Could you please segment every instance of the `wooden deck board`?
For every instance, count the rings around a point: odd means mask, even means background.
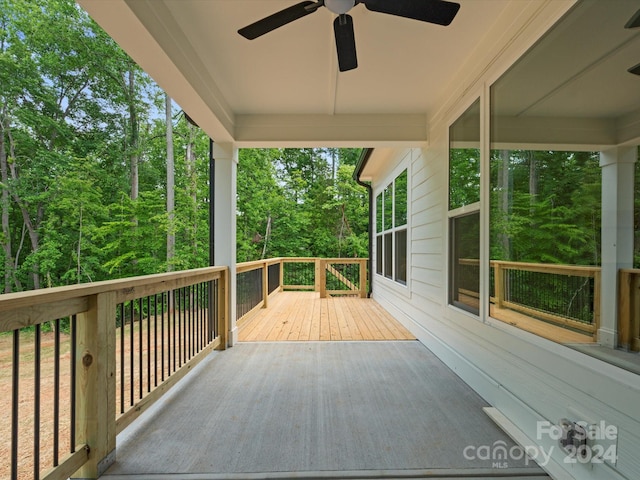
[[[588,344],[595,343],[594,336],[574,331],[536,319],[515,311],[507,309],[500,309],[491,304],[490,309],[490,315],[496,319],[556,342],[563,344]]]
[[[266,341],[340,341],[369,340],[415,340],[414,336],[373,300],[347,297],[336,297],[321,299],[317,292],[282,292],[270,297],[268,308],[257,311],[239,330],[239,340],[247,342]]]

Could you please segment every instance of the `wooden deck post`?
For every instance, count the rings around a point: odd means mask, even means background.
[[[597,339],[598,331],[600,327],[600,310],[601,299],[600,301],[601,293],[601,270],[594,271],[594,293],[593,320],[594,328],[593,337],[595,342]]]
[[[218,334],[220,338],[220,343],[217,349],[220,350],[224,350],[227,348],[229,323],[229,297],[228,299],[229,291],[228,287],[229,277],[229,269],[226,269],[221,272],[221,276],[218,282],[218,305],[217,318],[216,318]]]
[[[631,284],[632,289],[630,293],[632,300],[633,309],[631,310],[630,335],[630,349],[633,351],[640,351],[640,275],[636,270],[636,273],[632,275],[633,277]]]
[[[268,271],[269,267],[267,261],[264,261],[262,269],[262,293],[263,303],[262,308],[268,308],[269,284],[268,285],[269,280]]]
[[[112,291],[92,296],[89,300],[89,310],[77,316],[77,384],[76,445],[87,444],[90,450],[87,463],[71,477],[73,478],[96,479],[115,461],[116,418],[115,391],[115,354],[116,292]]]
[[[316,279],[316,291],[320,291],[320,298],[327,298],[326,283],[326,268],[327,264],[325,259],[316,259],[316,272],[317,270]]]
[[[360,267],[359,273],[360,283],[360,298],[367,298],[367,259],[360,259],[359,263]]]
[[[314,261],[314,291],[319,292],[323,291],[322,290],[321,273],[321,259],[319,258],[315,258]]]
[[[494,274],[495,292],[495,296],[496,300],[495,303],[497,308],[503,308],[504,292],[504,271],[500,262],[494,262],[495,273]]]
[[[632,291],[632,275],[630,271],[626,270],[621,270],[619,273],[619,291],[618,322],[619,346],[626,349],[630,347],[631,341],[631,331]]]

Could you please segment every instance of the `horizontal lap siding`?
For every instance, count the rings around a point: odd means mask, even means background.
[[[447,217],[447,145],[442,138],[432,142],[429,150],[412,149],[411,178],[410,291],[402,291],[383,279],[374,280],[374,297],[491,404],[503,412],[520,428],[535,440],[536,421],[545,420],[554,422],[563,417],[590,418],[596,421],[603,420],[618,428],[618,470],[627,475],[636,475],[640,470],[640,460],[636,453],[640,450],[640,387],[630,388],[630,373],[615,374],[614,368],[570,349],[489,319],[487,323],[447,306],[446,297],[447,274],[446,239]],[[606,466],[596,466],[591,472],[581,465],[573,466],[575,476],[594,479],[607,475],[616,479],[615,473]]]
[[[399,154],[392,168],[404,161],[410,170],[410,254],[408,267],[410,291],[403,292],[390,282],[374,274],[374,296],[384,302],[391,310],[395,310],[423,328],[427,328],[433,316],[441,316],[445,289],[444,229],[446,225],[441,217],[447,200],[446,186],[447,182],[446,171],[442,164],[442,158],[433,153],[444,150],[428,150],[416,148],[410,150],[410,158],[404,151]],[[381,187],[389,179],[384,179],[377,187]]]

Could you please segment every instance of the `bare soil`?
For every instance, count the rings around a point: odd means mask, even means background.
[[[39,451],[39,466],[40,476],[53,467],[54,449],[54,352],[55,335],[51,332],[41,333],[40,416],[38,432],[40,438],[39,445],[33,445],[36,434],[34,423],[35,413],[35,333],[22,331],[20,335],[20,352],[18,398],[18,480],[34,479],[34,452]],[[125,326],[124,331],[116,329],[116,417],[129,410],[131,406],[157,385],[173,371],[174,357],[181,349],[184,360],[185,347],[169,346],[168,339],[173,337],[173,325],[168,318],[164,318],[164,343],[161,334],[162,319],[158,318],[157,324],[142,320],[142,340],[140,336],[140,322],[135,322],[132,336],[130,324]],[[13,338],[12,334],[1,334],[0,339],[0,429],[0,478],[10,478],[11,473],[12,403],[13,388],[12,377]],[[70,401],[71,397],[70,378],[71,361],[69,335],[61,334],[59,400],[60,398],[58,458],[61,462],[70,451]],[[124,365],[121,369],[121,338],[124,332]],[[131,354],[133,350],[133,386],[131,382]],[[175,368],[185,362],[176,357]],[[184,330],[179,337],[185,342]],[[149,345],[152,354],[149,358]]]

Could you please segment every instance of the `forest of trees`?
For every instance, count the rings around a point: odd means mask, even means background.
[[[72,0],[0,0],[0,292],[4,293],[205,266],[209,264],[209,186],[209,139]],[[368,202],[365,189],[355,183],[352,176],[360,149],[270,149],[241,151],[238,172],[237,246],[239,262],[275,256],[367,256]]]
[[[601,172],[598,153],[589,152],[497,150],[492,152],[491,167],[491,259],[541,263],[588,265],[600,265],[601,223]]]
[[[0,289],[3,293],[205,266],[209,264],[209,180],[208,139],[143,71],[71,0],[0,0]],[[241,149],[238,171],[237,261],[246,261],[275,256],[368,256],[368,193],[351,179],[360,149]],[[600,264],[600,172],[597,153],[538,151],[493,151],[491,163],[491,259],[594,265]],[[452,193],[452,206],[478,201],[478,158],[473,162],[457,161],[455,175],[461,188]],[[636,242],[636,266],[640,265],[640,242]]]

